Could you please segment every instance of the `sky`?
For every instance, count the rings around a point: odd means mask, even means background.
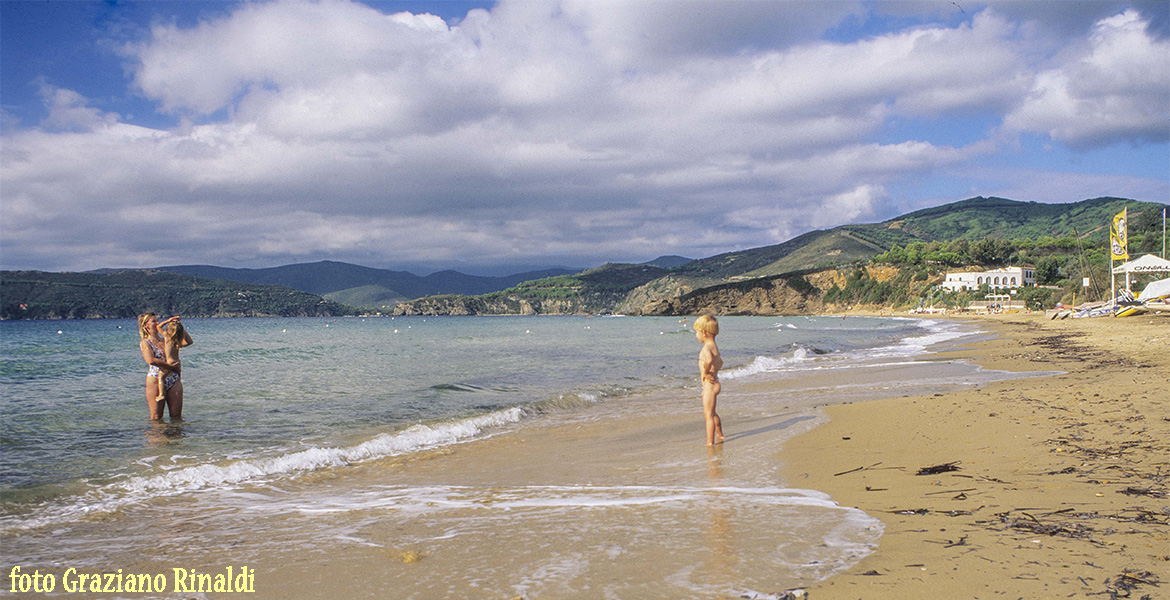
[[[642,262],[670,254],[695,258],[780,243],[811,230],[883,221],[911,211],[983,195],[1058,204],[1105,196],[1157,202],[1170,201],[1170,3],[1160,1],[736,0],[265,1],[118,1],[0,0],[0,268],[58,271],[202,264],[251,269],[324,259],[419,272],[452,267],[472,273],[498,267],[591,267],[610,262]]]

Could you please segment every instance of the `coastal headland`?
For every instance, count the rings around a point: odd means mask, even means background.
[[[830,421],[787,442],[783,455],[789,484],[824,491],[844,506],[860,508],[886,525],[876,551],[851,568],[809,588],[816,599],[970,598],[1161,597],[1170,581],[1170,501],[1167,496],[1170,473],[1170,352],[1170,319],[1164,317],[1049,320],[1040,315],[1009,314],[980,318],[997,336],[960,352],[986,368],[1015,371],[1061,371],[1058,375],[1002,381],[943,395],[895,398],[825,408]]]

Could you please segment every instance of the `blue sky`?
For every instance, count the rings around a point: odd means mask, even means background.
[[[697,257],[783,242],[808,230],[887,219],[908,211],[982,195],[1059,204],[1107,195],[1165,203],[1170,197],[1170,3],[1110,1],[663,1],[531,0],[491,2],[215,1],[60,2],[0,0],[0,268],[62,270],[190,264],[256,267],[329,259],[389,269],[549,265],[587,267],[613,261],[642,262],[666,253]]]

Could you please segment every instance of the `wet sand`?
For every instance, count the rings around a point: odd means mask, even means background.
[[[886,524],[876,552],[843,573],[809,587],[812,599],[970,598],[1165,597],[1170,583],[1170,349],[1170,316],[1049,320],[1040,315],[1013,314],[977,318],[1000,337],[960,352],[987,368],[1019,371],[1056,369],[1064,374],[992,383],[970,390],[827,407],[829,422],[788,442],[782,455],[790,485],[825,491],[843,505],[860,508]],[[952,463],[957,470],[918,476],[919,469]]]
[[[820,493],[783,488],[777,456],[785,439],[816,425],[809,411],[745,401],[723,413],[735,425],[726,448],[705,448],[697,392],[692,406],[677,398],[645,397],[587,411],[574,420],[551,419],[478,441],[404,459],[368,465],[333,484],[315,481],[314,499],[302,500],[309,510],[340,510],[328,519],[334,540],[286,539],[290,548],[322,544],[320,552],[271,552],[258,564],[259,597],[330,598],[341,581],[348,597],[378,597],[391,589],[397,598],[720,598],[782,590],[820,579],[869,553],[881,531],[866,514],[840,507]],[[289,525],[299,517],[285,513],[256,523],[262,530],[310,532]]]

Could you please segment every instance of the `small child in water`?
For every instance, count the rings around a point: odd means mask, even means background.
[[[160,332],[164,343],[163,351],[166,362],[173,365],[180,365],[179,354],[179,348],[190,343],[190,339],[181,322],[174,320],[163,325]],[[170,389],[179,378],[178,371],[160,367],[157,378],[159,382],[157,401],[162,402]]]
[[[715,339],[719,332],[719,324],[714,316],[707,314],[697,318],[693,325],[697,340],[704,345],[699,355],[699,367],[702,390],[702,399],[706,428],[707,445],[712,446],[725,439],[721,425],[721,420],[716,411],[717,396],[722,389],[717,375],[723,364]]]

